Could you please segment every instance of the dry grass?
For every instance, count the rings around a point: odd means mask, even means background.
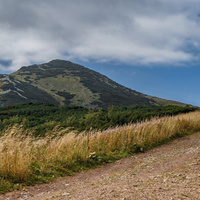
[[[31,184],[30,181],[37,182],[38,181],[34,178],[51,176],[50,179],[61,171],[65,174],[67,174],[67,169],[80,170],[84,166],[88,167],[92,165],[99,164],[125,156],[132,154],[132,153],[149,149],[173,138],[198,131],[200,131],[200,111],[191,113],[178,115],[173,117],[155,118],[150,121],[126,125],[119,127],[111,128],[105,131],[94,133],[90,132],[77,135],[72,133],[60,137],[36,139],[29,136],[23,136],[22,129],[19,127],[10,128],[0,139],[0,179],[4,180],[8,180],[14,183],[24,183]],[[76,169],[73,167],[75,167],[80,166]]]

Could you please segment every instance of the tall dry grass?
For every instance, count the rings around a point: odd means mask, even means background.
[[[171,117],[155,118],[149,121],[126,125],[119,127],[111,128],[105,131],[93,133],[89,132],[77,135],[72,133],[52,138],[41,138],[37,139],[30,136],[24,136],[21,127],[11,127],[0,139],[0,179],[12,181],[16,183],[21,182],[30,182],[32,177],[40,177],[50,175],[52,178],[56,173],[61,171],[65,173],[67,169],[71,169],[77,166],[85,167],[89,164],[99,164],[103,162],[129,155],[135,152],[146,150],[162,143],[170,139],[190,133],[200,131],[200,111]]]

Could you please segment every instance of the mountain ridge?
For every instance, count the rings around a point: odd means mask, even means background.
[[[149,105],[178,105],[182,106],[187,104],[174,101],[166,100],[140,93],[117,83],[105,76],[95,71],[69,61],[60,60],[56,59],[44,64],[27,66],[22,67],[15,72],[8,75],[0,75],[0,106],[12,105],[17,103],[36,102],[45,102],[60,105],[72,105],[86,107],[90,108],[95,107],[99,107],[103,108],[111,106]]]

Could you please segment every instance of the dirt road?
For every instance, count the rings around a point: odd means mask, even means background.
[[[196,133],[196,134],[175,140],[169,144],[164,145],[144,153],[136,154],[129,158],[123,159],[114,163],[106,165],[100,168],[79,173],[75,176],[63,178],[49,184],[40,185],[24,189],[25,190],[13,192],[0,196],[0,200],[52,200],[84,200],[88,199],[93,200],[105,200],[109,199],[128,200],[136,199],[141,200],[170,200],[183,199],[200,200],[200,133]]]

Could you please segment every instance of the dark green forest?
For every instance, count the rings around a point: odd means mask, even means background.
[[[96,108],[92,109],[74,106],[60,106],[44,103],[30,103],[26,104],[20,104],[12,106],[4,107],[0,107],[0,133],[1,135],[6,128],[15,124],[21,125],[26,130],[31,130],[34,136],[45,136],[49,132],[56,126],[63,128],[69,127],[69,130],[77,130],[78,132],[91,129],[94,130],[103,130],[109,127],[113,127],[135,122],[138,122],[151,119],[153,117],[157,117],[177,115],[177,114],[190,112],[196,110],[196,108],[187,106],[183,107],[175,106],[142,106],[138,105],[134,106],[112,106],[106,109],[100,109]]]

